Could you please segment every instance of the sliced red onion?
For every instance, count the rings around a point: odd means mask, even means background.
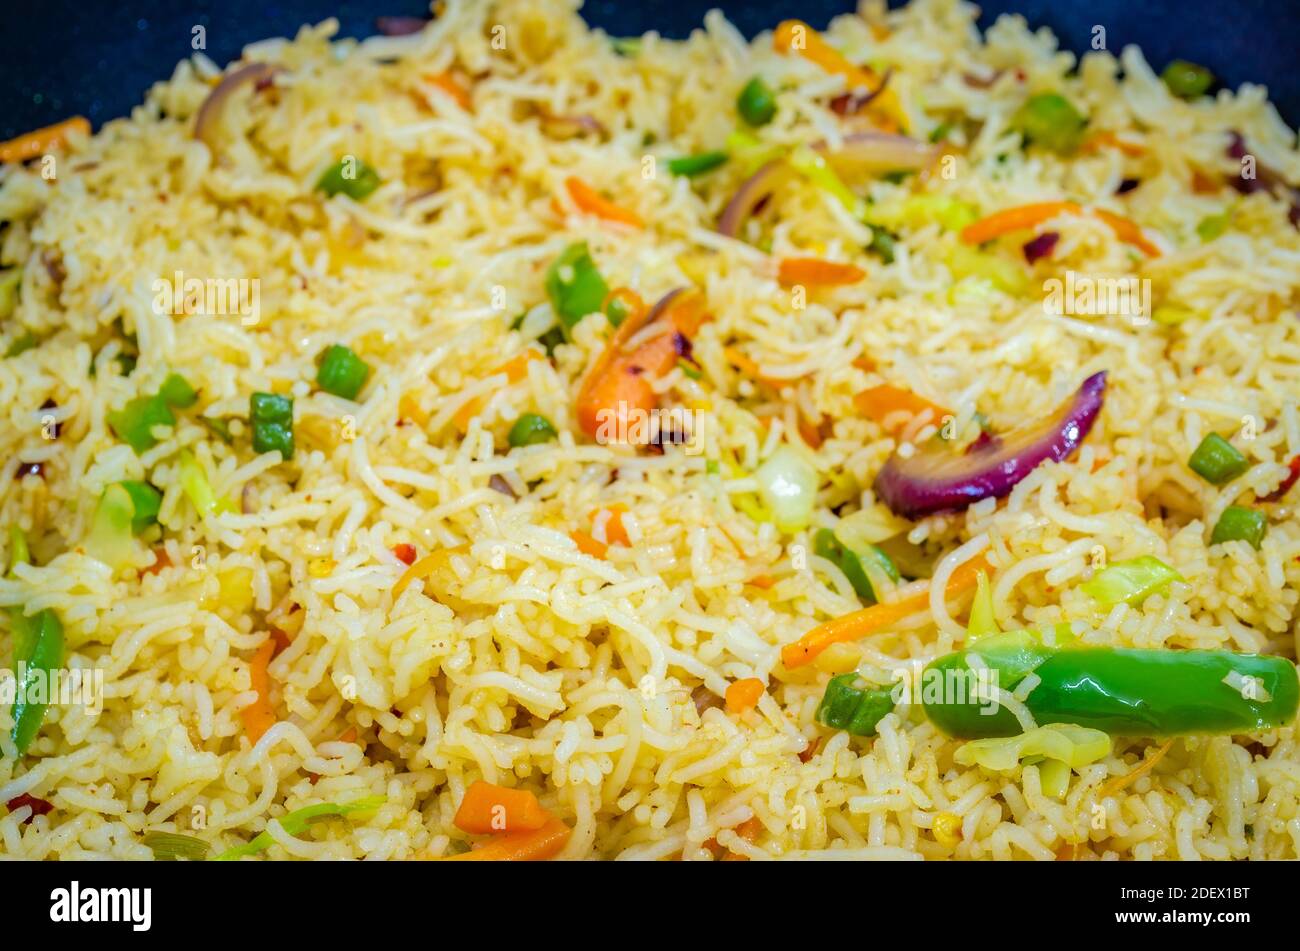
[[[1052,231],[1048,231],[1040,234],[1023,245],[1023,251],[1026,261],[1032,264],[1044,257],[1049,256],[1060,239],[1060,233]]]
[[[1081,444],[1096,420],[1102,407],[1107,374],[1103,371],[1086,378],[1075,394],[1051,415],[997,437],[975,443],[965,453],[957,454],[942,448],[921,449],[907,459],[894,453],[877,476],[873,487],[878,498],[896,514],[912,520],[938,512],[960,509],[988,497],[1004,497],[1040,463],[1063,460]]]
[[[826,143],[816,144],[814,149],[824,154],[827,160],[839,170],[851,173],[866,173],[886,171],[923,170],[933,164],[939,153],[938,147],[920,142],[907,136],[890,133],[865,131],[846,135],[839,149],[830,150]]]
[[[893,66],[887,68],[878,85],[874,90],[867,93],[846,92],[833,98],[830,103],[831,110],[841,116],[850,116],[859,114],[863,109],[884,92],[893,74]]]
[[[993,86],[1006,70],[998,69],[985,78],[970,72],[963,73],[962,78],[963,82],[969,87],[977,89],[987,89]]]
[[[590,133],[604,137],[607,133],[605,126],[593,116],[586,114],[569,116],[543,114],[542,119],[542,125],[549,135],[556,138],[572,138],[585,133]]]
[[[280,68],[267,63],[253,63],[238,68],[226,75],[208,95],[197,112],[194,131],[194,137],[212,146],[211,136],[217,126],[224,103],[240,87],[249,84],[261,84],[270,80]]]
[[[413,34],[422,30],[430,21],[424,18],[412,16],[378,16],[375,20],[376,30],[383,36],[404,36]]]
[[[1246,195],[1259,191],[1267,191],[1282,200],[1291,202],[1287,218],[1293,226],[1300,228],[1300,188],[1293,187],[1279,172],[1255,160],[1255,178],[1245,178],[1240,171],[1228,178],[1229,185],[1241,194]],[[1224,154],[1238,162],[1249,154],[1244,138],[1239,132],[1232,130],[1230,134],[1231,140]]]
[[[766,163],[745,182],[733,196],[724,209],[718,221],[718,231],[727,237],[738,238],[745,223],[762,201],[768,197],[782,178],[788,171],[788,165],[782,160],[777,159]]]

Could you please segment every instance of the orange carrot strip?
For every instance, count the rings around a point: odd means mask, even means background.
[[[762,822],[756,817],[751,818],[736,826],[733,830],[739,837],[751,844],[756,841],[763,830]],[[748,857],[728,850],[722,861],[747,861]],[[710,840],[715,844],[717,840]]]
[[[778,265],[778,280],[783,286],[802,285],[827,286],[844,285],[856,283],[866,276],[866,272],[860,268],[850,264],[828,261],[812,257],[783,258]]]
[[[453,554],[462,553],[468,550],[468,545],[460,545],[450,548],[440,549],[416,561],[403,573],[394,586],[393,591],[393,598],[395,602],[410,584],[417,580],[426,578],[440,567],[446,563]]]
[[[628,315],[618,327],[598,359],[584,378],[575,402],[575,409],[580,427],[590,436],[595,437],[603,426],[605,414],[616,411],[620,407],[629,412],[637,410],[649,412],[658,404],[649,379],[667,372],[677,361],[677,351],[673,333],[667,331],[648,340],[630,354],[623,353],[623,347],[644,325],[650,313],[643,308]],[[667,321],[675,331],[689,337],[706,317],[698,293],[688,292],[676,297],[660,318]]]
[[[610,305],[617,301],[623,305],[627,315],[630,315],[645,311],[645,303],[639,294],[630,288],[626,287],[617,287],[610,291],[602,303],[600,309],[602,313],[608,313]]]
[[[727,710],[732,713],[739,714],[753,708],[758,702],[765,690],[763,682],[756,678],[745,678],[734,682],[727,687],[725,695],[725,701]]]
[[[355,726],[351,726],[341,734],[338,739],[339,742],[351,743],[355,743],[358,738],[358,732]]]
[[[1157,751],[1128,773],[1111,779],[1101,786],[1098,791],[1098,799],[1103,799],[1118,793],[1151,770],[1165,755],[1172,746],[1174,739],[1168,739]]]
[[[798,20],[787,20],[780,23],[774,34],[773,41],[774,50],[780,53],[795,52],[817,65],[827,72],[845,77],[850,88],[863,87],[874,90],[879,86],[879,79],[871,69],[852,64],[837,50],[827,43],[819,33],[807,24]]]
[[[912,418],[929,409],[932,414],[932,422],[938,423],[946,416],[951,415],[950,411],[905,389],[886,384],[882,384],[863,391],[854,397],[855,404],[862,413],[882,425],[891,417],[894,421],[888,428],[894,433],[906,426],[909,420],[900,418],[903,412]]]
[[[1092,213],[1108,225],[1119,239],[1138,248],[1149,257],[1158,257],[1162,254],[1160,248],[1147,239],[1140,226],[1130,219],[1103,209],[1094,209]]]
[[[773,576],[765,574],[760,574],[748,580],[749,584],[764,590],[772,588],[777,581]]]
[[[979,244],[1011,232],[1033,228],[1062,214],[1081,215],[1086,213],[1083,207],[1072,201],[1052,201],[1023,205],[1002,210],[977,221],[964,228],[960,235],[963,242],[970,244]],[[1130,219],[1103,209],[1092,209],[1091,214],[1106,223],[1120,240],[1135,246],[1152,258],[1161,255],[1160,248],[1147,239],[1139,226]]]
[[[566,188],[575,205],[582,211],[603,219],[636,227],[643,227],[643,221],[636,213],[611,202],[580,179],[571,176],[565,179]]]
[[[631,542],[621,517],[627,510],[621,503],[608,507],[611,514],[605,523],[605,536],[608,544],[619,544],[630,547]]]
[[[963,229],[960,236],[962,241],[969,244],[980,244],[1013,231],[1029,229],[1063,214],[1083,214],[1082,206],[1072,201],[1050,201],[1022,205],[1002,210],[974,222]]]
[[[405,393],[400,397],[398,409],[400,417],[410,419],[422,427],[426,426],[430,418],[429,414],[422,409],[413,393]]]
[[[507,377],[507,385],[517,384],[527,376],[528,366],[533,361],[542,359],[542,355],[537,351],[529,348],[516,355],[495,369],[491,375],[495,376],[504,373]],[[467,431],[470,419],[482,410],[487,401],[485,397],[481,396],[467,402],[454,414],[453,421],[462,433]]]
[[[463,831],[472,834],[485,834],[531,832],[542,828],[550,817],[533,793],[527,790],[508,788],[477,780],[466,791],[454,819],[454,824]]]
[[[855,640],[877,632],[926,608],[929,602],[929,590],[925,589],[897,601],[883,602],[832,620],[814,628],[797,641],[782,647],[782,660],[787,669],[793,669],[810,663],[831,644]],[[975,586],[979,572],[989,569],[988,561],[981,555],[967,561],[952,573],[945,592],[946,597],[953,597]]]
[[[1105,147],[1113,147],[1132,157],[1138,157],[1144,155],[1146,151],[1144,146],[1120,138],[1113,132],[1107,130],[1097,132],[1086,140],[1083,145],[1084,151],[1096,151]]]
[[[729,362],[748,377],[764,384],[778,389],[785,386],[791,385],[796,381],[788,379],[776,379],[763,375],[759,366],[753,359],[735,347],[727,345],[723,349],[723,353]]]
[[[585,532],[576,530],[569,533],[570,537],[575,543],[581,552],[595,558],[604,559],[609,546],[600,542]]]
[[[542,827],[533,831],[503,834],[497,836],[481,847],[460,855],[450,856],[444,860],[489,861],[539,861],[551,858],[562,850],[571,833],[570,828],[557,818],[550,817]]]
[[[254,745],[277,720],[270,701],[270,679],[268,667],[275,650],[275,643],[269,639],[260,646],[255,654],[249,661],[250,688],[257,693],[257,699],[251,704],[240,711],[246,734]]]
[[[76,116],[55,124],[32,131],[0,144],[0,163],[20,163],[43,155],[66,146],[69,135],[74,132],[89,136],[91,129],[89,121],[82,116]]]
[[[469,93],[454,77],[449,71],[436,74],[426,74],[425,79],[452,97],[464,111],[471,111],[472,100]]]

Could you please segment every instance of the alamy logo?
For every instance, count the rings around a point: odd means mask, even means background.
[[[102,713],[104,693],[104,670],[100,668],[56,668],[48,670],[19,661],[16,674],[8,669],[0,670],[0,706],[9,707],[18,702],[27,704],[52,705],[65,707],[80,706],[93,715]]]
[[[615,408],[598,410],[595,440],[600,445],[624,444],[661,447],[680,445],[686,455],[699,455],[704,451],[703,440],[705,430],[711,419],[711,414],[679,407],[647,410],[619,401]]]
[[[244,326],[254,326],[260,321],[260,281],[255,278],[205,278],[187,277],[178,269],[170,280],[158,278],[150,285],[154,295],[152,305],[154,313],[172,315],[238,316]]]
[[[1096,277],[1076,274],[1073,270],[1066,270],[1064,282],[1058,278],[1050,278],[1043,283],[1045,311],[1056,316],[1118,316],[1134,318],[1134,323],[1145,324],[1151,315],[1151,293],[1150,280],[1134,277]]]
[[[69,888],[56,888],[51,893],[50,921],[58,923],[99,922],[129,922],[136,932],[148,931],[151,926],[151,888],[81,888],[79,882],[74,879]]]

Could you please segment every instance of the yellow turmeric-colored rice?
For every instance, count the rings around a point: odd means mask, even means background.
[[[475,780],[528,790],[570,830],[558,858],[1264,859],[1300,855],[1300,753],[1292,727],[1242,735],[1179,736],[1145,775],[1118,783],[1164,741],[1126,736],[1048,795],[1037,763],[998,770],[953,759],[961,747],[914,710],[887,714],[874,737],[854,737],[814,719],[829,677],[853,669],[888,670],[944,655],[964,640],[970,596],[957,597],[789,670],[780,648],[863,605],[841,569],[812,552],[812,533],[856,515],[929,566],[903,595],[976,552],[988,558],[994,614],[1001,630],[1078,621],[1086,644],[1295,654],[1300,558],[1297,494],[1270,504],[1263,543],[1208,541],[1224,508],[1276,490],[1300,450],[1300,237],[1277,196],[1227,189],[1229,132],[1240,133],[1259,165],[1300,181],[1295,138],[1256,86],[1185,101],[1172,96],[1134,47],[1076,58],[1014,16],[979,35],[969,3],[918,0],[890,12],[874,1],[830,24],[824,40],[889,85],[858,117],[831,108],[847,79],[760,36],[749,42],[715,11],[689,39],[616,44],[585,25],[571,0],[451,1],[413,35],[334,41],[334,21],[244,50],[275,73],[232,92],[201,139],[195,116],[225,70],[197,53],[130,115],[25,165],[0,165],[0,266],[12,285],[0,350],[30,335],[35,345],[0,361],[0,528],[18,527],[31,552],[0,581],[0,603],[24,616],[54,610],[66,636],[65,668],[102,671],[102,704],[53,703],[21,756],[8,703],[0,714],[0,856],[152,859],[160,831],[194,837],[215,855],[268,833],[265,859],[404,859],[455,856],[495,837],[466,833],[453,819]],[[659,401],[702,420],[693,445],[651,449],[592,440],[574,416],[585,373],[605,349],[612,320],[590,312],[546,358],[536,341],[554,328],[547,268],[580,240],[607,283],[651,303],[678,286],[698,288],[707,315],[684,358],[650,384]],[[970,434],[978,411],[995,432],[1038,418],[1097,370],[1109,374],[1104,409],[1078,453],[1037,467],[1005,497],[905,523],[874,496],[873,478],[900,443],[925,444],[939,420],[885,427],[854,402],[868,388],[889,384],[951,411],[953,427]],[[847,177],[847,186],[897,238],[891,256],[868,250],[876,231],[812,176],[790,175],[736,239],[717,232],[719,214],[759,162],[874,127],[901,131],[948,157],[916,175]],[[1051,255],[1027,264],[1016,238],[969,248],[953,220],[1061,199],[1136,221],[1159,254],[1143,254],[1095,215],[1058,217]],[[1044,284],[1065,274],[1146,280],[1156,320],[1048,312]],[[163,493],[157,518],[110,567],[88,540],[108,487],[143,479]],[[1185,579],[1138,603],[1101,610],[1080,588],[1101,563],[1154,554]],[[1024,145],[1012,121],[1029,94],[1058,91],[1088,119],[1089,144],[1068,155]],[[783,445],[803,455],[819,478],[807,523],[779,526],[754,474]],[[108,422],[131,400],[156,393],[173,373],[199,394],[139,453]],[[160,284],[253,281],[257,312],[214,314],[158,302]],[[293,397],[295,455],[254,451],[249,405],[255,391]],[[1250,468],[1220,487],[1187,468],[1191,453],[1209,432],[1229,434]],[[333,343],[351,348],[372,370],[355,400],[321,391],[317,355]],[[776,262],[800,256],[855,265],[866,277],[828,290],[778,283]],[[367,162],[380,182],[362,201],[315,187],[341,156]],[[775,91],[775,118],[753,128],[737,117],[737,94],[757,74]],[[641,221],[640,228],[586,213],[565,183],[574,177]],[[370,799],[370,807],[296,829],[278,821],[304,806]],[[555,438],[513,448],[507,436],[523,412],[552,421]],[[726,150],[726,163],[691,178],[668,171],[671,158]],[[394,590],[410,559],[440,553],[426,576]],[[759,680],[757,705],[726,703],[729,686]],[[264,696],[254,676],[274,637]],[[14,664],[13,638],[0,633],[0,663]],[[1197,224],[1224,214],[1222,232],[1205,238]],[[257,705],[268,704],[274,726],[255,729]],[[215,500],[200,513],[194,472]]]

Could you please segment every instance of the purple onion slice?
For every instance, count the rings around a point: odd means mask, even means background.
[[[965,453],[955,453],[940,447],[921,449],[906,459],[894,453],[877,476],[873,487],[877,496],[893,513],[912,520],[938,512],[960,509],[988,497],[1004,497],[1040,463],[1063,460],[1081,444],[1096,420],[1102,407],[1107,374],[1103,370],[1087,378],[1073,396],[1052,414],[1002,435],[976,441]]]
[[[380,34],[386,36],[403,36],[415,34],[423,29],[430,22],[427,18],[412,16],[377,16],[375,20],[376,31]]]
[[[259,62],[242,66],[229,73],[215,86],[202,103],[196,115],[194,137],[214,147],[213,135],[217,127],[220,114],[227,99],[241,86],[249,84],[261,85],[269,81],[281,68],[271,64]]]
[[[940,152],[938,146],[920,142],[907,136],[891,133],[865,131],[844,135],[840,148],[832,150],[824,141],[812,147],[823,155],[838,170],[851,175],[887,171],[919,171],[930,167],[936,160]]]
[[[789,166],[782,160],[776,159],[765,164],[740,187],[727,204],[719,218],[717,231],[728,237],[738,238],[745,223],[764,199],[769,196],[789,170]]]

